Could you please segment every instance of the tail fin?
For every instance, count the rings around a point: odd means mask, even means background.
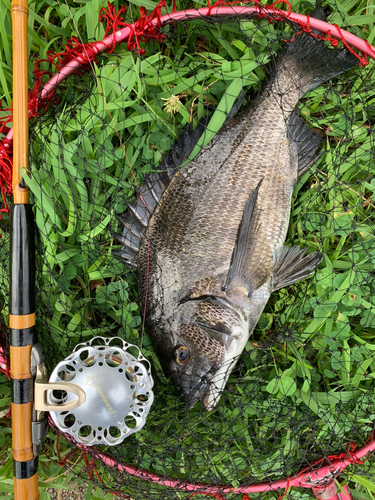
[[[311,34],[305,32],[295,36],[295,40],[288,43],[280,55],[277,62],[277,69],[281,69],[280,66],[292,72],[291,77],[293,78],[295,71],[299,72],[301,96],[307,92],[315,88],[324,82],[353,68],[359,64],[359,59],[347,49],[336,49],[329,47],[327,43]],[[311,16],[319,19],[324,18],[324,12],[319,4]],[[288,60],[294,62],[293,68],[289,68]]]

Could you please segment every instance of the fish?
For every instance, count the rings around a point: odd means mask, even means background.
[[[269,78],[253,102],[241,112],[231,115],[217,135],[194,160],[179,168],[204,132],[207,123],[198,125],[197,129],[185,127],[174,148],[164,159],[161,168],[147,176],[136,200],[119,219],[123,226],[123,232],[114,236],[122,245],[116,256],[137,270],[140,306],[145,313],[146,326],[166,375],[171,377],[188,409],[201,400],[208,412],[215,408],[225,388],[228,378],[256,325],[272,292],[309,277],[323,259],[319,251],[306,255],[306,249],[284,245],[289,222],[293,189],[297,181],[318,159],[321,140],[300,117],[296,106],[304,95],[326,81],[356,66],[359,60],[346,49],[330,50],[322,41],[304,32],[287,44],[275,59]]]

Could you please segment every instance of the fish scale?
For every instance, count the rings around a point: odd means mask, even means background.
[[[330,78],[355,66],[359,60],[347,50],[336,51],[328,49],[321,40],[302,33],[279,54],[266,85],[254,103],[240,115],[231,120],[197,158],[176,172],[163,192],[158,194],[159,201],[155,208],[154,196],[145,196],[148,207],[141,207],[139,199],[122,219],[125,233],[118,239],[126,246],[122,250],[123,258],[129,260],[128,249],[134,250],[137,239],[129,235],[129,220],[138,219],[138,228],[147,226],[140,245],[137,264],[140,302],[146,313],[147,327],[166,374],[171,376],[189,408],[201,399],[207,410],[212,410],[219,400],[231,370],[246,344],[272,292],[309,276],[323,258],[317,251],[305,256],[305,250],[284,246],[289,221],[292,191],[297,180],[318,158],[317,151],[320,141],[299,116],[295,106],[304,94]],[[185,160],[200,135],[201,126],[188,147],[178,140],[181,161]],[[149,221],[144,217],[146,212],[153,212]]]
[[[255,189],[261,179],[264,179],[257,198],[257,209],[261,214],[261,222],[257,231],[258,244],[253,256],[255,263],[259,258],[259,253],[266,261],[271,271],[274,251],[285,239],[289,220],[290,202],[294,183],[297,178],[297,163],[292,154],[286,134],[287,130],[284,115],[281,109],[277,109],[273,99],[269,98],[266,102],[259,101],[255,110],[250,117],[244,116],[239,123],[239,130],[233,141],[237,143],[236,149],[222,159],[214,179],[195,207],[195,214],[188,224],[186,238],[189,242],[184,249],[182,276],[187,290],[201,277],[203,268],[218,275],[223,274],[221,278],[222,284],[228,270],[244,208],[250,192]],[[211,157],[214,148],[220,149],[220,140],[212,147],[202,154]],[[266,260],[264,245],[268,246],[268,257]],[[294,91],[296,102],[298,101],[298,93]],[[227,134],[233,137],[233,131],[229,130]],[[275,211],[275,199],[279,210]],[[238,136],[242,136],[241,141],[236,140]],[[203,158],[198,158],[197,163],[201,162]],[[270,92],[266,87],[265,92]]]

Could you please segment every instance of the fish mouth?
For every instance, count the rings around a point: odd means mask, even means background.
[[[237,361],[239,356],[233,357],[227,357],[223,364],[215,373],[211,379],[206,392],[203,398],[203,404],[207,411],[211,411],[215,408],[223,393],[232,370]]]
[[[223,394],[227,381],[238,358],[238,355],[235,358],[231,357],[225,361],[219,369],[212,369],[203,377],[175,373],[171,376],[178,391],[188,410],[194,407],[197,402],[201,401],[207,411],[212,411],[215,407]]]
[[[250,331],[249,324],[247,327],[243,327],[235,333],[232,331],[231,335],[227,335],[227,339],[223,344],[224,350],[224,354],[219,367],[214,372],[211,377],[205,394],[203,398],[203,404],[207,411],[212,411],[219,401],[223,393],[230,375],[233,369],[245,347],[249,337],[249,334],[244,333]]]
[[[176,387],[179,392],[181,398],[184,402],[187,409],[191,409],[198,401],[202,401],[205,397],[209,388],[210,381],[207,379],[207,375],[203,377],[187,375],[185,374],[177,374],[175,373],[171,376]]]
[[[232,338],[223,332],[217,332],[216,338],[222,345],[224,349],[223,355],[215,366],[211,366],[205,374],[201,370],[199,374],[193,369],[189,373],[173,372],[170,375],[175,385],[179,392],[181,398],[185,403],[187,409],[191,409],[198,401],[202,401],[204,406],[207,411],[211,411],[215,408],[221,397],[225,389],[229,377],[247,341],[247,335],[242,338]],[[210,331],[212,337],[212,329]]]

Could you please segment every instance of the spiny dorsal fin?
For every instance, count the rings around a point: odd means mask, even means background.
[[[115,239],[123,245],[120,251],[116,253],[117,257],[124,260],[134,267],[134,261],[131,261],[129,252],[138,251],[142,240],[149,222],[149,220],[178,167],[185,161],[206,129],[206,123],[202,121],[194,131],[191,124],[187,125],[180,134],[177,142],[169,153],[164,158],[161,166],[164,170],[157,172],[153,172],[145,176],[144,184],[138,191],[138,196],[136,200],[133,204],[128,204],[128,211],[118,217],[123,226],[123,231],[121,235],[113,235]]]
[[[322,254],[318,252],[314,252],[306,256],[305,257],[306,249],[301,250],[298,246],[288,247],[289,246],[284,246],[277,252],[275,265],[273,273],[273,291],[283,288],[303,279],[309,276],[310,274],[322,260]]]
[[[121,247],[120,250],[116,251],[113,252],[113,255],[121,260],[123,260],[130,268],[135,269],[137,268],[137,256],[138,254],[125,247]]]

